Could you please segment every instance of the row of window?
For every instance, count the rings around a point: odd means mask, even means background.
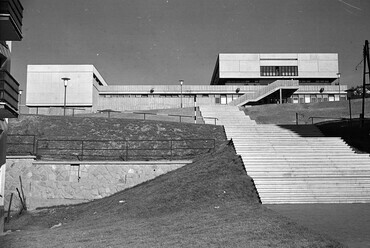
[[[260,75],[263,76],[298,76],[298,66],[261,66],[260,69]]]
[[[302,95],[293,95],[292,98],[292,102],[295,103],[313,103],[317,102],[334,101],[338,101],[347,99],[343,96],[339,97],[339,95],[329,94],[318,94],[306,95],[300,94]]]
[[[155,98],[181,98],[179,97],[188,98],[194,98],[195,95],[198,98],[206,98],[210,97],[217,98],[221,98],[221,96],[225,96],[226,98],[226,95],[222,95],[218,94],[199,94],[193,95],[189,94],[185,94],[181,96],[181,94],[104,94],[106,95],[101,95],[105,98],[150,98],[148,97]],[[232,98],[236,98],[243,94],[235,94],[233,95],[227,95],[228,96]]]

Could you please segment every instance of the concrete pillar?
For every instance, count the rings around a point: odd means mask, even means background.
[[[7,120],[5,119],[0,119],[0,234],[2,234],[4,230],[4,224],[5,212],[4,208],[5,192],[5,182],[6,152],[7,144],[6,146],[7,130]]]
[[[280,99],[280,104],[284,103],[283,102],[283,101],[282,97],[283,99],[282,94],[282,90],[280,87],[279,91]]]
[[[5,195],[5,178],[6,164],[3,164],[0,169],[0,196],[1,194],[0,201],[0,235],[3,233],[4,229],[5,211],[4,207]]]

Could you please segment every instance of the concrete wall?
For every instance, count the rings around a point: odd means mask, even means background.
[[[34,209],[38,207],[49,206],[64,204],[72,204],[84,202],[104,197],[154,178],[154,177],[183,166],[192,161],[159,161],[131,162],[82,162],[77,166],[72,166],[70,162],[34,161],[33,158],[14,158],[7,158],[7,168],[5,192],[5,207],[8,208],[9,199],[12,192],[16,194],[16,188],[19,187],[19,176],[21,176],[23,182],[27,205],[30,209]],[[17,209],[20,205],[18,196],[13,196],[12,209]]]
[[[289,53],[285,54],[219,54],[219,68],[214,68],[219,70],[219,78],[275,78],[273,77],[266,76],[260,77],[260,66],[298,66],[298,76],[293,78],[337,78],[338,68],[338,54],[333,53],[331,54],[327,53],[319,54],[303,54]]]
[[[64,106],[64,83],[60,78],[67,77],[71,79],[68,82],[66,98],[66,106],[92,106],[93,102],[93,75],[97,72],[93,65],[28,65],[27,70],[27,80],[26,103],[27,106]],[[99,79],[104,82],[102,78]]]
[[[0,119],[0,196],[0,234],[3,232],[4,228],[4,207],[5,189],[5,185],[6,159],[6,151],[7,147],[6,143],[7,139],[7,121],[2,119]]]
[[[100,94],[97,99],[97,103],[96,110],[111,109],[119,111],[130,110],[164,109],[169,108],[180,108],[181,102],[181,89],[179,85],[116,85],[112,86],[99,87]],[[183,107],[194,107],[194,95],[196,95],[197,106],[202,105],[212,105],[216,104],[216,98],[221,98],[221,94],[230,99],[249,92],[252,92],[264,86],[242,85],[188,85],[184,85],[182,90],[183,96],[182,100],[183,104]],[[152,88],[153,92],[151,94],[150,92]],[[142,97],[144,95],[147,97]]]

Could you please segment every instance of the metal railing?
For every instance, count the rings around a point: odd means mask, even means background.
[[[7,155],[35,155],[36,153],[36,135],[18,135],[8,134],[7,137]]]
[[[349,121],[349,119],[345,118],[339,118],[331,117],[327,117],[316,116],[312,117],[308,117],[308,120],[312,119],[311,120],[311,122],[312,126],[315,122],[314,121],[315,119],[324,120],[339,120],[343,121],[345,120]]]
[[[271,94],[272,93],[281,88],[285,88],[294,87],[298,89],[299,84],[297,80],[278,80],[252,93],[247,93],[234,100],[230,103],[228,104],[235,106],[239,106],[247,103],[251,101],[254,102],[259,100],[267,95]]]
[[[214,117],[201,117],[204,119],[213,119],[214,121],[214,125],[217,125],[218,118]]]
[[[189,119],[194,120],[194,115],[188,115],[170,114],[153,113],[149,112],[130,112],[122,111],[124,112],[112,110],[98,110],[98,112],[103,113],[108,113],[108,118],[111,118],[111,113],[130,114],[138,115],[142,115],[143,116],[143,120],[149,120],[151,119],[147,117],[150,116],[155,116],[174,117],[178,117],[178,120],[181,124],[184,120],[185,119]],[[203,124],[204,121],[200,121],[201,117],[202,119],[203,117],[197,115],[197,124]]]
[[[8,146],[8,155],[34,155],[39,159],[66,159],[83,161],[84,160],[122,160],[126,161],[131,160],[137,160],[180,159],[189,158],[206,153],[215,149],[215,139],[174,139],[152,140],[98,140],[66,139],[37,139],[35,135],[9,135]]]
[[[335,120],[342,121],[346,121],[350,122],[351,120],[350,118],[338,117],[319,116],[308,116],[304,121],[304,124],[309,124],[309,123],[313,125],[313,124],[318,123],[314,121],[317,120],[322,120],[331,121]],[[299,125],[299,120],[303,118],[304,119],[305,117],[305,115],[301,113],[297,113],[295,114],[296,120],[296,125]]]

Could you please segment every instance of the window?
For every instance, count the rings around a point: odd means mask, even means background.
[[[227,105],[225,104],[227,104],[227,100],[226,95],[221,95],[221,104]]]
[[[305,103],[310,103],[311,102],[310,99],[311,101],[310,95],[305,95]]]
[[[263,76],[298,76],[298,67],[296,66],[261,66],[260,69],[260,75]]]

